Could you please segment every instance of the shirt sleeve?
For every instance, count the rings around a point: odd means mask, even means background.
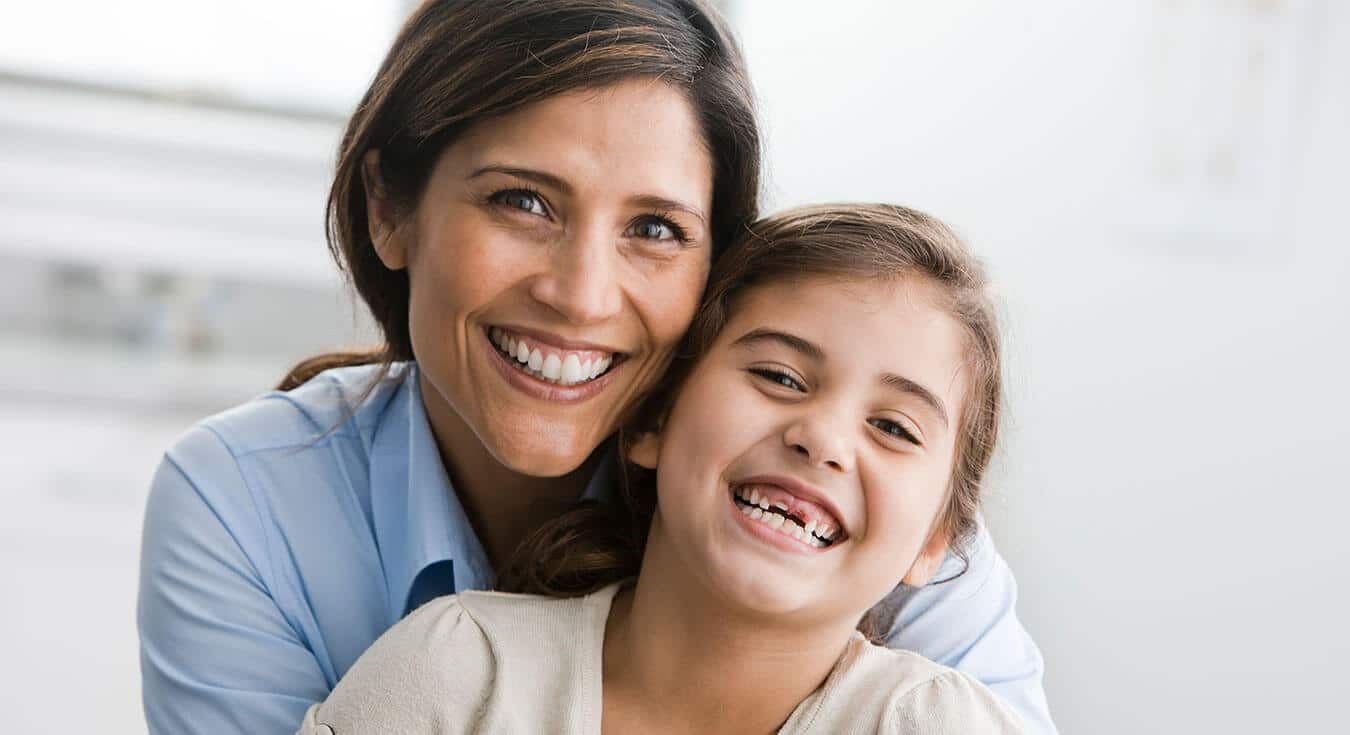
[[[429,602],[389,630],[367,649],[338,683],[326,701],[309,709],[296,735],[380,735],[386,733],[442,733],[446,735],[483,731],[516,732],[524,730],[497,728],[480,720],[488,695],[505,699],[517,696],[536,696],[538,692],[493,691],[496,660],[487,637],[454,596]]]
[[[1020,735],[1026,731],[1015,714],[1010,711],[1005,703],[977,682],[957,672],[950,671],[912,689],[898,701],[879,730],[888,735],[966,735],[971,732],[986,735]]]
[[[1017,586],[1011,570],[995,548],[986,527],[982,522],[969,550],[969,565],[962,574],[960,560],[948,558],[935,582],[920,588],[902,586],[886,601],[899,609],[885,641],[889,647],[914,651],[934,661],[970,675],[988,687],[1017,713],[1029,734],[1053,735],[1057,732],[1050,715],[1042,682],[1044,666],[1040,651],[1016,616]]]
[[[152,482],[143,534],[137,618],[140,640],[143,703],[149,731],[154,735],[199,733],[264,735],[294,732],[309,705],[326,697],[329,688],[316,658],[278,607],[265,581],[266,552],[245,550],[265,547],[260,522],[233,454],[211,430],[200,426],[190,431],[166,456]]]

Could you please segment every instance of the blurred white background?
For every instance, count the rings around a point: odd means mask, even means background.
[[[1127,3],[736,0],[726,3],[750,58],[769,144],[768,209],[820,199],[885,199],[926,209],[955,224],[992,265],[1006,309],[1011,391],[1008,430],[989,495],[988,518],[1021,583],[1020,615],[1045,651],[1050,704],[1062,733],[1325,732],[1342,727],[1336,709],[1347,688],[1350,485],[1346,478],[1350,304],[1350,237],[1343,217],[1350,191],[1350,4],[1332,0],[1141,0]],[[267,390],[295,358],[370,335],[326,257],[321,211],[338,132],[409,6],[397,0],[358,3],[136,0],[47,4],[11,1],[0,7],[0,470],[0,653],[0,731],[141,733],[134,607],[140,515],[148,480],[162,450],[194,420]]]

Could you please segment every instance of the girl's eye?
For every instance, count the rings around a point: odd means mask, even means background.
[[[492,200],[504,206],[532,214],[540,215],[542,216],[548,214],[538,193],[525,189],[508,189],[492,194]]]
[[[753,368],[749,371],[763,379],[790,390],[800,392],[804,391],[804,386],[789,374],[778,370],[763,368]]]
[[[869,423],[887,435],[909,442],[917,446],[921,446],[921,444],[912,432],[902,425],[894,421],[883,419],[870,419]]]
[[[673,222],[665,218],[659,217],[646,217],[630,225],[624,236],[655,240],[665,240],[687,242],[688,238],[683,229]]]

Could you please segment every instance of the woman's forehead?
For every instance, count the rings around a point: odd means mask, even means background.
[[[598,89],[580,89],[559,94],[473,125],[449,148],[441,161],[463,174],[494,165],[543,170],[578,191],[619,191],[684,201],[705,211],[711,201],[713,164],[699,120],[685,92],[669,84],[648,78],[636,78]]]

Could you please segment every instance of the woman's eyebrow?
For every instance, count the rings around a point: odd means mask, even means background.
[[[473,179],[491,173],[498,173],[518,177],[552,188],[557,189],[567,194],[571,194],[571,187],[564,179],[549,173],[532,169],[498,164],[490,164],[474,170],[468,178]]]
[[[706,216],[700,208],[677,200],[655,195],[638,195],[629,199],[632,203],[643,208],[658,210],[669,210],[682,211],[696,218],[702,223],[706,224],[707,220]]]
[[[570,196],[573,188],[561,177],[539,170],[500,164],[489,164],[474,170],[469,177],[471,179],[491,173],[498,173],[518,177],[559,191]],[[637,207],[656,210],[671,210],[684,212],[696,218],[702,223],[706,224],[707,218],[701,208],[669,197],[651,194],[631,196],[628,202]]]
[[[881,376],[880,382],[885,386],[914,396],[926,404],[934,411],[945,426],[950,426],[948,416],[943,403],[935,394],[920,384],[908,378],[892,373],[886,373]]]

